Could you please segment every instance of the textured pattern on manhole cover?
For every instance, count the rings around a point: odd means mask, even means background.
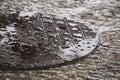
[[[73,20],[69,20],[66,18],[60,19],[53,16],[42,16],[44,15],[38,13],[34,16],[30,17],[24,16],[26,17],[15,17],[15,15],[7,16],[11,18],[4,18],[8,20],[9,25],[4,26],[6,25],[4,23],[6,22],[7,24],[7,21],[2,21],[1,19],[1,24],[4,24],[4,25],[1,25],[0,32],[0,68],[3,69],[27,69],[38,68],[42,67],[55,65],[67,62],[67,61],[71,61],[78,58],[82,57],[92,52],[97,46],[99,41],[98,40],[98,36],[95,31],[84,25],[83,23],[75,22]]]

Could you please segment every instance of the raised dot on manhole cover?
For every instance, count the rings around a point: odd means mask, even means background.
[[[2,27],[0,27],[0,69],[25,69],[42,68],[47,66],[51,66],[63,63],[74,60],[74,59],[82,57],[90,53],[95,49],[98,44],[98,37],[96,32],[83,24],[83,23],[72,21],[74,20],[68,20],[66,17],[61,19],[57,18],[53,16],[43,16],[43,15],[39,13],[35,15],[26,19],[26,17],[14,16],[13,14],[9,14],[12,15],[7,17],[6,18],[7,21],[3,20],[1,20],[0,25],[1,23]]]

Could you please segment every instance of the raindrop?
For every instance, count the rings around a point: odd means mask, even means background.
[[[87,44],[90,44],[90,42],[87,42]]]
[[[81,49],[81,51],[84,51],[84,49]]]
[[[72,52],[76,52],[78,51],[74,51]]]
[[[74,50],[69,50],[72,51]]]
[[[81,43],[84,44],[86,43]]]
[[[87,48],[92,48],[89,46],[87,46]]]
[[[74,47],[77,48],[79,47]]]
[[[81,47],[81,45],[78,45],[78,47]]]

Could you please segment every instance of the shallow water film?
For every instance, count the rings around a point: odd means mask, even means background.
[[[120,4],[119,0],[28,0],[1,0],[0,3],[0,13],[4,15],[0,15],[0,16],[2,20],[0,26],[3,27],[7,24],[11,22],[7,20],[6,16],[8,16],[8,14],[18,13],[19,11],[19,16],[31,16],[38,12],[45,14],[53,14],[58,16],[56,17],[66,17],[70,19],[84,23],[89,27],[93,29],[96,29],[100,36],[101,45],[98,48],[95,52],[68,64],[52,68],[50,68],[46,70],[39,70],[19,71],[11,71],[13,70],[5,71],[1,70],[0,73],[0,80],[119,80],[120,78],[120,28]],[[11,27],[9,27],[14,25],[12,24],[5,29],[9,32],[14,32],[10,34],[14,34],[15,28]],[[6,33],[5,32],[6,31],[2,30],[3,32],[0,32],[2,34]],[[2,42],[7,41],[5,37]],[[12,19],[13,22],[16,19]],[[0,39],[4,37],[0,36]],[[26,49],[30,49],[30,46],[29,48]],[[16,16],[18,15],[13,15]]]

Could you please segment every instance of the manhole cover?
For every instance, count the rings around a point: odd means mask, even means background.
[[[53,16],[46,17],[41,14],[36,14],[38,15],[30,17],[24,16],[26,17],[21,17],[7,16],[10,17],[8,20],[9,25],[7,25],[3,27],[0,28],[0,69],[24,69],[41,68],[43,67],[55,65],[67,62],[67,61],[71,61],[78,58],[82,57],[90,53],[97,47],[98,43],[98,36],[95,31],[86,26],[82,23],[76,22],[72,20],[67,20],[69,19],[65,18],[60,19]],[[5,21],[2,22],[2,20],[1,20],[1,24],[4,24]]]

